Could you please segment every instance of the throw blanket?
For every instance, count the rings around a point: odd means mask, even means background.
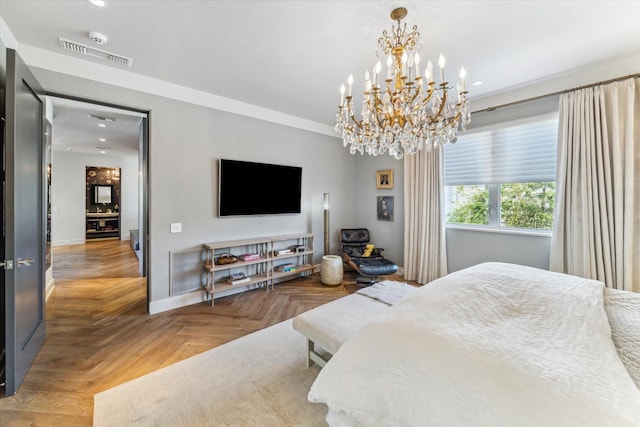
[[[418,289],[418,288],[403,282],[385,280],[364,288],[357,291],[357,293],[364,295],[389,305],[393,305],[402,298]]]
[[[603,286],[600,282],[532,268],[500,263],[486,263],[448,275],[422,287],[390,308],[384,320],[366,325],[344,344],[319,374],[308,395],[309,401],[326,403],[330,411],[327,421],[350,419],[348,425],[409,426],[640,426],[640,393],[619,359],[611,339],[611,331],[603,306]]]

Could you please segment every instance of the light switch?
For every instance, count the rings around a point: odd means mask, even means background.
[[[170,231],[172,233],[178,233],[182,232],[182,223],[171,223],[171,226]]]

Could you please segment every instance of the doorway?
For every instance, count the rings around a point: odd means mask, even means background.
[[[49,94],[50,106],[53,113],[51,136],[50,192],[49,215],[51,219],[50,242],[52,249],[52,266],[47,269],[46,279],[48,295],[55,288],[57,279],[65,280],[69,274],[59,273],[60,277],[56,278],[56,271],[73,268],[76,279],[79,272],[85,272],[87,279],[96,277],[96,269],[107,271],[121,271],[116,276],[123,277],[122,271],[132,272],[131,268],[117,269],[107,263],[132,263],[123,256],[137,257],[137,277],[146,278],[148,269],[147,231],[148,227],[148,112],[92,100]],[[111,244],[95,238],[88,239],[97,217],[102,214],[94,204],[87,203],[87,194],[92,194],[92,185],[87,174],[89,170],[101,169],[118,170],[118,176],[110,178],[118,180],[118,230],[105,234],[105,238],[112,240]],[[146,312],[149,312],[150,283],[146,279]],[[118,250],[121,255],[113,257],[98,255]],[[105,210],[112,210],[114,206],[105,206]]]

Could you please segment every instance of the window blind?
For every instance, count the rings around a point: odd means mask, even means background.
[[[477,185],[522,182],[541,182],[556,181],[556,150],[558,126],[557,114],[539,116],[516,121],[495,124],[475,130],[471,130],[460,136],[457,143],[444,145],[444,173],[445,185]]]

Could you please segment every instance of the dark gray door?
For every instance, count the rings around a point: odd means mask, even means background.
[[[4,232],[3,236],[4,258],[6,378],[5,395],[12,395],[17,391],[45,339],[45,312],[44,247],[45,207],[43,194],[45,177],[43,171],[44,159],[44,108],[41,88],[28,68],[14,50],[7,49],[5,112],[4,170],[5,174],[3,205]]]

